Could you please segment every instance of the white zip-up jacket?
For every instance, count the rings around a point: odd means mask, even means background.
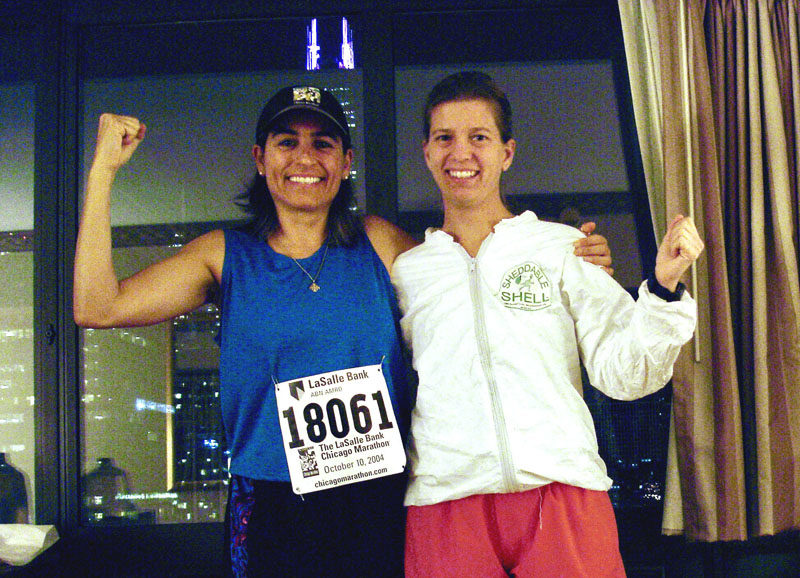
[[[392,274],[402,312],[401,328],[411,348],[419,382],[408,451],[411,474],[406,505],[427,505],[477,494],[517,492],[557,481],[593,490],[606,490],[612,485],[599,453],[592,418],[581,395],[581,359],[594,386],[615,399],[635,399],[656,391],[669,381],[680,347],[691,338],[696,322],[696,304],[687,293],[671,304],[650,293],[643,282],[637,302],[603,270],[574,256],[573,242],[583,235],[573,227],[540,221],[531,211],[499,223],[473,258],[445,231],[428,229],[424,243],[397,258]]]

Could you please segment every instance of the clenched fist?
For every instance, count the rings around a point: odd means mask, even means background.
[[[100,116],[94,160],[94,167],[103,168],[115,172],[130,159],[135,149],[144,138],[146,127],[137,118],[126,116],[105,113]]]
[[[682,275],[697,259],[704,249],[704,244],[700,237],[692,219],[678,214],[668,226],[667,232],[658,250],[656,259],[655,276],[660,285],[671,291],[675,291]]]

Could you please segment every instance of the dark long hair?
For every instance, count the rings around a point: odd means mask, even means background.
[[[254,236],[265,239],[280,228],[276,207],[264,177],[256,173],[252,179],[247,189],[235,197],[234,202],[251,218],[241,227],[244,231]],[[356,243],[359,232],[363,230],[363,223],[354,208],[354,194],[350,179],[342,181],[338,191],[329,209],[327,222],[328,240],[329,245],[351,247]]]

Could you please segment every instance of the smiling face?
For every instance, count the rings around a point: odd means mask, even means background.
[[[277,122],[270,130],[263,148],[257,145],[253,149],[253,154],[259,173],[264,175],[279,216],[286,211],[315,212],[327,212],[338,192],[342,181],[349,175],[352,161],[352,150],[344,151],[341,138],[335,129],[319,115],[311,112],[298,111],[288,114]]]
[[[441,191],[445,207],[467,208],[502,202],[500,195],[500,177],[513,161],[515,142],[512,138],[503,143],[492,104],[482,98],[444,102],[434,107],[431,112],[429,137],[423,145],[426,163]]]

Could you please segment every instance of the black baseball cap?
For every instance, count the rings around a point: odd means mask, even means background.
[[[337,99],[328,91],[312,86],[292,86],[283,88],[273,95],[261,111],[256,128],[256,144],[261,145],[265,142],[270,130],[277,119],[286,113],[296,110],[308,110],[320,114],[333,124],[340,134],[345,151],[351,147],[351,142],[348,124],[343,110]]]

